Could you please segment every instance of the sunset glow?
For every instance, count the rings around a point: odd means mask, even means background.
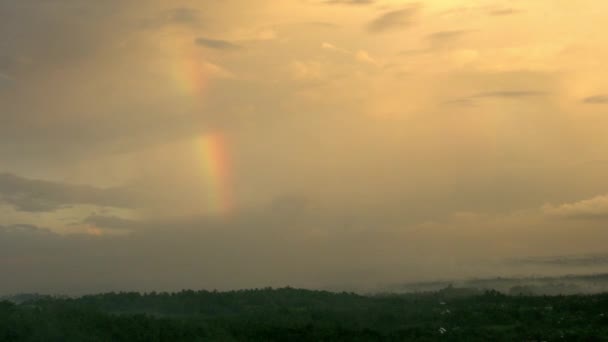
[[[0,260],[13,260],[0,273],[11,274],[0,283],[0,293],[100,289],[164,289],[187,288],[231,289],[290,285],[312,288],[371,289],[379,284],[518,275],[555,276],[604,272],[608,264],[608,89],[607,1],[591,0],[440,0],[418,1],[382,0],[0,0]]]

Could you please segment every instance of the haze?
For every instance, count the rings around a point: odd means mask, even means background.
[[[606,253],[608,234],[608,94],[606,24],[608,2],[586,0],[487,1],[289,0],[158,1],[0,0],[0,292],[85,293],[114,290],[173,290],[185,288],[227,289],[285,285],[314,288],[368,288],[400,282],[473,277],[598,272],[607,265],[603,262],[567,263],[568,258],[591,260]]]

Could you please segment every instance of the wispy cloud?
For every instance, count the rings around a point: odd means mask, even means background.
[[[224,40],[214,39],[202,38],[202,37],[195,40],[196,44],[209,48],[219,50],[226,50],[224,51],[237,50],[242,49],[242,47],[231,42]]]
[[[419,12],[419,7],[413,7],[409,8],[391,11],[385,13],[381,15],[372,21],[368,25],[368,31],[372,33],[381,33],[393,30],[408,28],[414,24],[414,20],[416,16]]]
[[[446,43],[454,41],[471,32],[467,30],[447,30],[435,32],[427,36],[428,40],[430,41],[433,46],[441,45]]]
[[[184,7],[180,7],[167,10],[160,13],[156,16],[152,18],[146,19],[143,23],[144,28],[151,28],[160,27],[166,25],[173,25],[200,26],[202,23],[202,18],[199,10],[192,8]]]
[[[328,0],[324,1],[325,4],[336,5],[370,5],[375,3],[377,1],[373,0]]]
[[[453,44],[472,31],[470,30],[446,30],[444,31],[438,31],[430,34],[425,37],[428,45],[426,48],[406,50],[400,52],[400,56],[410,56],[415,55],[428,54],[433,53],[439,50],[449,48],[455,45]]]
[[[547,95],[547,93],[542,91],[532,91],[524,90],[526,91],[514,90],[508,90],[506,91],[501,91],[483,92],[476,94],[472,95],[471,98],[520,98],[535,97]]]
[[[340,26],[334,23],[322,21],[312,21],[308,22],[303,22],[295,25],[306,25],[314,27],[329,28],[336,28],[340,27]]]
[[[552,205],[548,204],[543,207],[543,212],[548,216],[557,218],[568,219],[588,220],[590,219],[595,220],[602,219],[600,220],[608,219],[608,195],[604,195],[572,203],[568,203],[560,205]]]
[[[505,90],[503,91],[498,91],[480,92],[472,95],[454,99],[449,100],[442,102],[445,104],[471,106],[475,104],[475,100],[486,99],[521,99],[541,97],[549,94],[543,91],[525,90]]]
[[[82,223],[93,226],[99,229],[122,230],[133,230],[138,228],[141,226],[139,222],[115,216],[110,216],[94,214],[84,219]]]
[[[518,14],[522,12],[522,11],[517,9],[511,8],[502,8],[500,9],[492,9],[488,11],[488,14],[492,16],[506,16]]]
[[[492,16],[507,16],[519,14],[523,12],[522,10],[514,8],[507,7],[487,6],[468,6],[464,7],[458,7],[446,10],[440,14],[447,15],[458,15],[475,14],[479,13],[486,14]]]
[[[29,212],[48,212],[75,205],[94,205],[112,207],[120,207],[127,208],[133,206],[124,189],[114,188],[105,189],[82,185],[74,185],[65,183],[40,180],[36,180],[25,178],[11,174],[5,173],[0,175],[0,202],[11,206],[20,211]]]
[[[5,235],[9,234],[14,235],[27,235],[25,236],[39,235],[46,236],[44,237],[54,236],[54,233],[50,230],[33,225],[29,224],[14,224],[10,225],[0,225],[0,235]]]
[[[596,95],[588,97],[583,99],[583,102],[587,104],[608,104],[608,95],[602,95],[604,94],[600,95]]]
[[[562,266],[591,266],[608,265],[608,254],[598,254],[596,255],[574,255],[556,256],[523,258],[514,260],[515,263],[522,264]]]
[[[325,42],[321,45],[323,49],[345,55],[353,57],[356,61],[377,66],[381,66],[383,64],[377,60],[373,57],[367,51],[363,50],[353,51],[343,48],[339,47],[327,42]]]

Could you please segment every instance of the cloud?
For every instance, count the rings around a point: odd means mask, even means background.
[[[120,229],[135,226],[142,227],[124,235],[59,235],[29,226],[0,229],[0,268],[12,276],[0,282],[0,294],[11,292],[75,293],[119,290],[176,290],[186,288],[229,289],[251,287],[288,285],[302,287],[346,286],[357,288],[408,279],[421,279],[421,269],[435,277],[456,271],[454,266],[463,256],[452,249],[454,245],[470,243],[465,239],[457,240],[419,228],[414,235],[406,229],[388,230],[380,220],[355,218],[352,213],[331,214],[303,198],[289,196],[279,198],[266,208],[229,217],[216,219],[201,217],[166,220],[147,220],[131,224],[111,216],[92,216],[87,221]],[[429,260],[419,257],[431,244],[447,247],[432,252],[437,260]],[[448,266],[444,261],[449,255],[451,261]]]
[[[84,219],[82,223],[86,225],[90,225],[100,229],[121,230],[132,230],[140,228],[141,226],[140,222],[132,220],[122,218],[115,216],[110,216],[94,214]]]
[[[338,47],[333,44],[326,42],[325,42],[321,45],[323,49],[351,55],[353,54],[353,52],[349,50],[341,48]]]
[[[121,2],[111,1],[96,2],[60,1],[36,1],[26,0],[17,2],[5,1],[0,1],[0,40],[3,44],[0,48],[5,56],[5,63],[12,60],[13,67],[19,67],[18,63],[25,63],[23,72],[32,72],[46,69],[47,67],[71,65],[84,59],[89,58],[99,51],[113,44],[118,37],[124,37],[129,26],[123,21],[119,10],[125,5]],[[112,30],[108,29],[108,25],[112,25]]]
[[[469,98],[508,98],[506,99],[515,98],[522,98],[543,96],[548,93],[541,91],[528,91],[510,90],[508,91],[501,91],[483,92],[473,95]]]
[[[230,51],[233,50],[238,50],[242,48],[241,46],[235,44],[225,40],[221,40],[204,38],[199,38],[195,41],[198,45],[213,49],[220,50]]]
[[[10,225],[0,225],[0,235],[9,235],[7,234],[16,235],[26,235],[30,236],[35,235],[51,236],[55,234],[50,230],[33,225],[29,224],[14,224]]]
[[[375,3],[375,0],[327,0],[323,2],[326,4],[335,5],[370,5]]]
[[[545,96],[549,93],[543,91],[525,90],[506,90],[504,91],[496,91],[482,92],[478,93],[468,96],[460,98],[450,100],[442,102],[445,104],[471,106],[475,105],[475,100],[482,99],[519,99],[532,98]]]
[[[573,116],[570,107],[556,104],[565,81],[559,69],[573,62],[565,55],[553,59],[563,43],[543,30],[539,36],[525,37],[505,31],[504,23],[534,26],[536,22],[511,23],[509,18],[488,17],[489,6],[457,18],[440,17],[441,7],[380,7],[400,1],[378,1],[368,6],[360,1],[305,1],[316,6],[273,6],[272,1],[189,1],[191,8],[177,8],[170,2],[43,0],[0,1],[0,73],[14,79],[14,87],[0,90],[0,159],[12,175],[0,175],[0,223],[29,222],[61,232],[85,229],[87,225],[119,234],[130,232],[145,241],[161,234],[147,231],[165,230],[158,243],[165,255],[182,252],[180,242],[197,249],[197,243],[214,252],[179,257],[173,266],[180,268],[202,260],[219,265],[201,269],[219,272],[224,259],[237,258],[248,267],[250,253],[263,262],[283,252],[297,264],[321,249],[329,259],[341,257],[328,272],[356,268],[358,259],[381,259],[369,269],[410,256],[423,259],[445,250],[447,257],[472,250],[448,245],[452,238],[469,232],[474,223],[445,224],[447,233],[437,234],[415,253],[404,255],[394,241],[416,249],[419,239],[372,239],[378,230],[404,231],[421,221],[438,221],[455,211],[508,213],[533,207],[545,235],[555,236],[556,227],[580,225],[595,228],[602,223],[547,219],[538,212],[543,203],[567,203],[573,198],[589,198],[607,185],[601,170],[594,169],[577,177],[561,164],[586,158],[599,158],[607,142],[599,133],[598,117]],[[209,175],[211,153],[200,144],[209,132],[224,137],[229,180],[211,179]],[[538,222],[513,222],[504,230],[520,229],[520,235],[509,240],[496,238],[493,221],[479,229],[491,243],[529,244]],[[295,201],[286,201],[265,213],[248,213],[286,192],[309,197],[332,213],[310,214]],[[192,216],[210,215],[214,189],[234,199],[234,211],[224,225]],[[130,266],[145,267],[148,253],[159,259],[144,243],[115,239],[125,253],[136,251]],[[133,184],[126,188],[103,188],[29,179],[15,175],[40,175],[46,179],[85,179],[94,184]],[[405,60],[394,57],[398,46],[427,49],[429,54]],[[83,251],[99,272],[104,269],[104,258],[113,251],[110,243],[108,253]],[[371,34],[417,25],[419,15],[438,16],[434,22],[384,36]],[[583,58],[591,68],[600,54],[590,45]],[[481,106],[465,110],[436,106],[437,99],[456,105]],[[78,246],[69,247],[68,265],[78,257]],[[282,248],[293,237],[301,238],[299,248]],[[374,250],[355,253],[370,242],[378,243]],[[163,247],[162,242],[173,237],[175,250]],[[584,83],[588,72],[583,68],[575,79]],[[543,251],[559,254],[558,247],[544,245]],[[248,270],[233,259],[232,271]],[[579,236],[559,237],[565,245]],[[146,17],[152,26],[146,30],[140,26]],[[600,239],[589,234],[586,241],[591,244]],[[407,78],[394,78],[394,74],[408,72]],[[543,38],[548,43],[530,51]],[[353,241],[339,249],[341,239]],[[467,29],[485,28],[469,35]],[[368,228],[364,239],[356,235]],[[258,245],[247,246],[248,238]],[[354,231],[334,231],[346,227]]]
[[[508,265],[497,270],[494,265],[485,264],[488,259],[500,261],[540,251],[564,254],[572,252],[550,248],[556,240],[564,241],[558,230],[554,240],[547,242],[546,235],[557,232],[554,226],[530,230],[528,217],[458,213],[454,217],[407,225],[402,218],[391,218],[384,214],[353,210],[341,211],[332,209],[301,195],[280,196],[263,208],[243,211],[219,218],[201,216],[131,220],[112,215],[98,214],[86,218],[84,222],[102,230],[131,231],[122,235],[59,235],[34,226],[20,225],[0,228],[0,268],[13,276],[0,283],[0,294],[11,292],[75,293],[120,290],[158,291],[188,288],[227,289],[286,285],[315,288],[328,286],[364,289],[382,284],[416,280],[505,275],[521,269],[522,265]],[[565,244],[578,243],[577,238],[567,238]],[[436,202],[430,201],[424,206],[435,206]],[[403,203],[398,203],[398,210],[404,210]]]
[[[543,265],[556,266],[599,266],[608,265],[608,254],[598,254],[596,255],[574,255],[558,256],[538,257],[522,258],[513,260],[513,262],[521,264]]]
[[[518,14],[524,12],[518,9],[505,7],[487,6],[467,6],[465,7],[458,7],[446,10],[441,13],[447,15],[474,14],[472,13],[484,13],[491,16],[506,16]]]
[[[371,64],[376,66],[380,66],[380,64],[377,60],[370,56],[368,52],[364,50],[359,50],[355,55],[356,60],[363,63]]]
[[[448,48],[455,42],[465,35],[471,32],[470,30],[448,30],[444,31],[440,31],[430,34],[425,38],[428,42],[428,47],[424,48],[416,49],[404,50],[399,52],[399,55],[404,56],[411,56],[425,54],[429,54],[436,53],[438,50]]]
[[[517,9],[511,8],[504,8],[502,9],[493,9],[488,11],[488,14],[492,16],[506,16],[518,14],[522,12],[522,11]]]
[[[59,235],[31,229],[4,231],[0,228],[0,268],[11,276],[0,283],[0,294],[15,292],[30,292],[80,294],[90,292],[121,290],[177,290],[186,288],[229,289],[266,286],[293,286],[318,288],[322,286],[347,283],[355,286],[366,282],[371,272],[375,283],[392,273],[376,258],[361,258],[361,254],[375,255],[388,246],[367,241],[365,249],[360,248],[372,233],[353,232],[346,234],[315,235],[310,231],[291,229],[283,224],[287,222],[250,218],[246,219],[212,224],[203,223],[178,224],[170,229],[157,230],[153,227],[125,236],[111,236]],[[374,232],[376,239],[389,239],[378,232]]]
[[[321,63],[317,61],[294,61],[289,66],[292,76],[294,80],[321,80],[325,78],[325,74]]]
[[[369,64],[377,66],[381,66],[381,63],[370,55],[367,51],[363,50],[359,50],[355,52],[350,50],[335,46],[336,45],[326,42],[321,45],[323,49],[352,57],[355,60],[361,63]]]
[[[441,46],[454,41],[471,32],[467,30],[447,30],[445,31],[441,31],[435,32],[431,34],[427,37],[433,47]]]
[[[166,6],[154,1],[140,7],[133,0],[96,2],[67,0],[45,1],[24,0],[17,2],[0,1],[0,104],[0,159],[7,163],[32,158],[39,164],[46,162],[66,164],[77,159],[89,159],[119,153],[129,153],[202,134],[225,118],[224,109],[205,110],[198,106],[204,100],[184,101],[184,97],[204,88],[203,95],[211,91],[209,85],[216,80],[235,77],[228,69],[205,59],[204,51],[194,48],[197,28],[180,27],[159,32],[141,29],[142,18],[151,17],[151,22],[160,25],[193,25],[201,23],[202,11],[194,8],[158,9]],[[215,105],[215,99],[207,98],[206,107],[225,107],[228,101]],[[188,62],[181,52],[186,45],[189,50]],[[106,101],[99,98],[100,93],[111,94]],[[197,70],[187,70],[186,64]],[[218,49],[228,46],[215,44]]]
[[[203,21],[199,10],[192,8],[184,7],[180,7],[163,11],[154,17],[144,20],[142,26],[145,28],[158,28],[167,25],[171,25],[200,26]]]
[[[595,95],[583,99],[583,103],[590,104],[608,104],[608,95]]]
[[[369,32],[374,33],[382,33],[388,31],[406,28],[413,26],[415,16],[419,13],[419,8],[415,7],[403,9],[391,11],[383,14],[378,17],[369,23],[367,28]]]
[[[577,202],[558,205],[557,206],[548,204],[543,207],[543,212],[547,215],[553,217],[565,219],[586,220],[601,220],[608,219],[608,195],[604,195]]]
[[[29,179],[7,173],[4,173],[0,175],[0,203],[4,203],[9,205],[20,211],[31,212],[48,212],[75,205],[94,205],[106,207],[112,207],[129,208],[133,205],[124,189],[114,188],[104,189],[81,185],[75,185],[64,183]]]
[[[192,24],[196,23],[200,23],[201,20],[200,13],[197,9],[183,7],[181,8],[177,8],[169,10],[164,13],[166,17],[170,20],[174,22],[187,23]]]

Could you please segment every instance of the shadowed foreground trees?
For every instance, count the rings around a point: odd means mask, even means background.
[[[0,341],[205,341],[209,340],[286,341],[388,341],[410,340],[487,341],[538,340],[599,341],[608,340],[608,295],[536,297],[528,296],[506,296],[494,291],[480,293],[450,288],[434,293],[364,296],[348,293],[335,293],[286,288],[228,292],[184,291],[177,293],[110,293],[73,299],[67,298],[37,297],[19,304],[0,302]]]

